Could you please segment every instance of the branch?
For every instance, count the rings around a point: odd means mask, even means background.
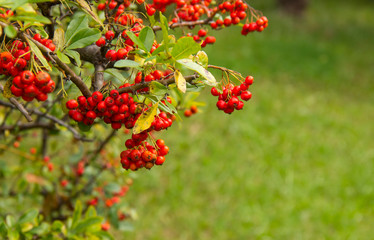
[[[32,122],[33,120],[26,109],[25,109],[23,105],[17,101],[14,97],[10,97],[9,100],[25,117],[28,120],[26,121]],[[4,88],[2,84],[0,84],[0,88],[1,92],[4,92]]]
[[[61,126],[63,126],[67,128],[73,135],[75,139],[82,141],[93,141],[93,139],[88,139],[83,136],[74,128],[70,125],[63,121],[51,115],[42,112],[36,109],[35,109],[31,111],[33,112],[32,113],[42,117],[50,120]],[[42,128],[53,129],[53,125],[49,124],[41,123],[36,122],[34,125],[30,124],[17,124],[13,126],[1,126],[0,129],[1,131],[6,130],[11,130],[11,131],[16,129],[25,130],[36,128]],[[0,105],[6,106],[12,108],[16,108],[15,106],[9,103],[0,100]],[[20,128],[18,127],[21,126]]]
[[[119,93],[132,92],[134,93],[135,92],[140,89],[142,89],[150,86],[151,82],[142,82],[131,86],[123,88],[119,88],[118,91]],[[176,82],[174,77],[171,78],[165,79],[158,81],[160,83],[166,86]],[[193,74],[195,75],[184,76],[185,80],[190,83],[194,80],[200,76],[197,74]]]
[[[17,33],[18,37],[24,41],[30,40],[31,41],[45,54],[50,57],[57,66],[70,76],[70,80],[79,88],[83,95],[87,98],[91,96],[91,92],[87,86],[80,77],[76,75],[74,71],[66,64],[61,61],[54,52],[53,52],[43,45],[32,38],[32,37],[16,28]],[[0,21],[0,26],[4,28],[8,25]]]

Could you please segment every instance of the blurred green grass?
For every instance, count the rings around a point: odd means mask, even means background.
[[[356,2],[342,1],[338,3],[320,1],[312,1],[304,19],[295,19],[278,12],[271,3],[261,2],[255,8],[264,7],[263,12],[270,20],[269,28],[261,34],[257,33],[243,37],[239,35],[240,30],[234,28],[216,33],[217,43],[205,49],[210,57],[210,63],[227,67],[255,77],[255,84],[251,87],[254,97],[245,107],[243,111],[235,112],[230,116],[216,110],[214,97],[208,96],[204,97],[208,104],[203,113],[184,121],[182,128],[174,127],[162,135],[171,149],[164,166],[136,173],[133,187],[126,197],[130,205],[137,209],[139,218],[135,223],[135,232],[125,233],[123,239],[340,239],[370,239],[374,222],[374,180],[373,176],[374,162],[374,104],[374,71],[373,67],[374,13],[373,4],[364,1]]]

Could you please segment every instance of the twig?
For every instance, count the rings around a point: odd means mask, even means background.
[[[75,139],[82,141],[90,142],[94,140],[86,138],[80,134],[77,130],[70,125],[60,119],[53,116],[49,114],[44,113],[34,108],[33,113],[44,118],[51,120],[51,121],[56,123],[59,125],[66,127],[73,135]],[[12,130],[10,131],[17,129],[22,130],[26,130],[34,128],[42,128],[53,129],[53,125],[49,124],[41,123],[37,122],[36,124],[18,124],[11,126],[2,126],[1,125],[0,130]],[[0,105],[6,106],[8,107],[15,108],[15,106],[9,103],[0,100]]]
[[[14,97],[10,97],[9,100],[25,117],[28,120],[26,121],[32,122],[33,120],[26,109],[25,108],[22,104],[17,101]],[[4,92],[4,88],[2,84],[0,84],[0,88],[1,92]]]

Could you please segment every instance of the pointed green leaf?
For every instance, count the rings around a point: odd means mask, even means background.
[[[84,14],[80,16],[79,17],[75,16],[68,26],[66,32],[65,36],[65,40],[67,45],[69,44],[72,38],[76,33],[82,29],[88,28],[88,17]]]
[[[212,74],[207,70],[200,65],[196,63],[189,59],[181,59],[176,61],[178,62],[178,63],[187,68],[191,70],[195,71],[201,75],[201,76],[207,80],[206,83],[207,84],[211,86],[216,86],[217,83],[216,80]]]
[[[130,60],[121,60],[117,61],[114,65],[114,67],[120,68],[127,67],[132,68],[136,68],[140,70],[141,68],[140,69],[140,64],[137,62]]]
[[[140,41],[142,41],[147,51],[149,52],[151,49],[155,39],[155,35],[153,31],[149,26],[145,27],[140,31],[139,36]]]
[[[82,48],[90,45],[95,42],[101,37],[101,33],[100,30],[96,29],[89,28],[85,28],[80,30],[72,37],[68,46],[67,49],[73,49]]]
[[[71,63],[70,62],[70,60],[67,55],[66,55],[58,50],[56,53],[57,57],[63,62],[67,64]]]
[[[166,47],[165,49],[167,53],[168,51],[168,42],[169,44],[168,29],[169,29],[168,22],[167,18],[161,13],[161,11],[159,12],[160,16],[160,19],[161,27],[163,35],[163,40]]]
[[[5,34],[10,38],[15,38],[17,36],[17,32],[14,26],[12,25],[7,25],[4,30]]]
[[[45,68],[49,71],[51,71],[52,70],[50,66],[42,53],[39,49],[31,40],[27,39],[28,45],[30,46],[31,50],[37,57]]]
[[[196,54],[201,48],[200,44],[196,43],[193,39],[192,37],[185,37],[178,39],[178,40],[173,48],[171,53],[172,55],[176,60],[186,58],[190,56],[192,54]]]
[[[152,93],[152,95],[159,96],[164,96],[167,92],[167,87],[162,84],[161,83],[156,81],[152,81],[150,84],[150,93]]]
[[[75,227],[78,223],[81,217],[82,211],[82,205],[80,201],[78,200],[77,200],[73,214],[72,225],[72,227]]]
[[[35,23],[36,22],[47,24],[49,24],[52,22],[49,19],[43,16],[35,14],[30,14],[26,15],[16,16],[11,17],[10,21],[11,20],[27,22]]]
[[[140,40],[133,32],[129,31],[125,32],[127,33],[127,35],[134,43],[135,44],[141,49],[145,51],[147,51],[147,50],[142,41],[140,41]]]
[[[85,232],[86,230],[94,225],[97,225],[101,223],[103,218],[101,217],[95,216],[97,217],[91,217],[84,220],[80,222],[73,228],[72,232],[75,234],[79,234]]]
[[[80,67],[82,63],[81,64],[80,54],[76,51],[72,50],[68,50],[68,49],[64,51],[65,54],[74,59],[78,66],[79,67]]]
[[[30,210],[21,216],[18,222],[20,224],[27,223],[33,221],[37,216],[39,212],[37,211],[39,210],[33,209],[31,210]]]

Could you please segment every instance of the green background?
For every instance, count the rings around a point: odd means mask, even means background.
[[[126,197],[130,206],[137,209],[138,220],[134,221],[135,231],[117,235],[124,239],[371,239],[374,225],[374,180],[373,176],[374,144],[373,130],[374,108],[374,4],[370,1],[311,1],[303,18],[294,18],[281,12],[272,1],[251,1],[252,6],[263,11],[269,20],[269,27],[263,32],[241,36],[238,26],[212,33],[218,39],[215,45],[204,48],[210,57],[210,63],[234,69],[246,75],[254,75],[255,82],[251,89],[253,97],[245,106],[243,111],[237,111],[228,116],[215,108],[216,98],[208,94],[200,99],[208,102],[207,106],[200,109],[201,114],[185,119],[181,128],[175,126],[162,135],[171,150],[164,165],[148,171],[138,171],[134,177],[134,183]]]

